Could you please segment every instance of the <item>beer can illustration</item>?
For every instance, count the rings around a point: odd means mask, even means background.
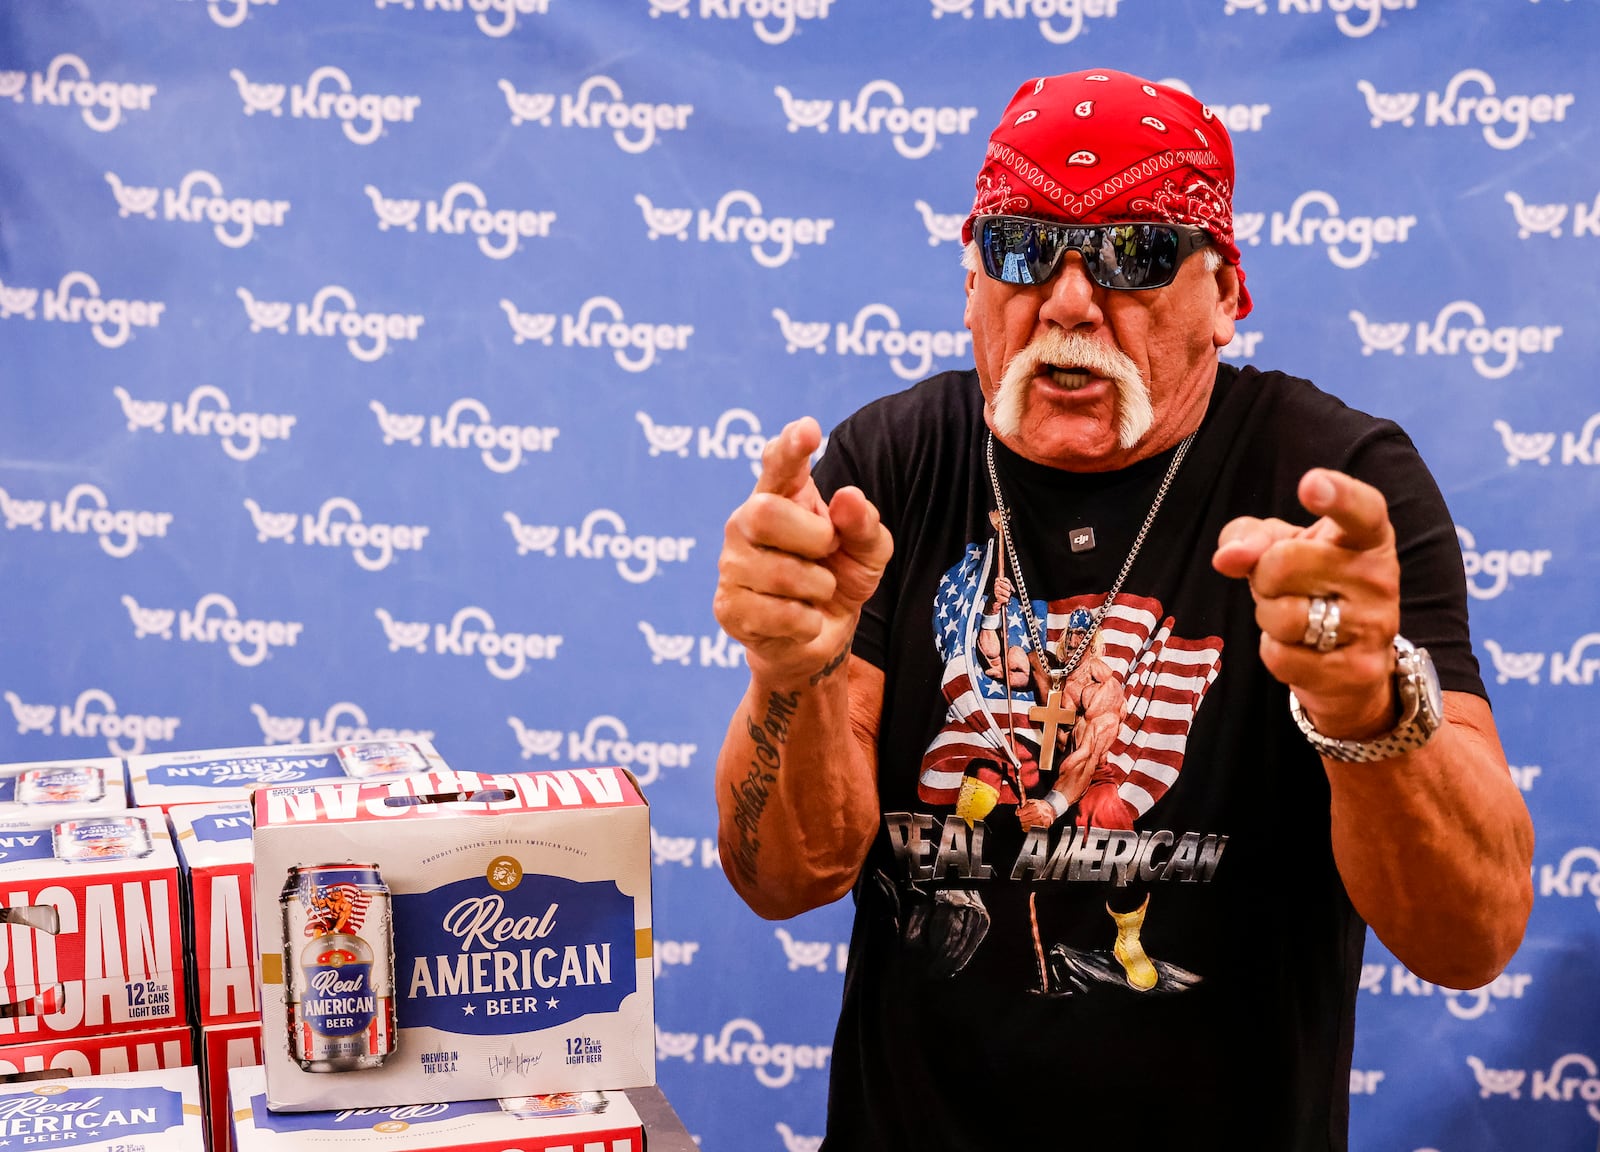
[[[98,801],[105,795],[104,776],[100,768],[90,765],[63,765],[24,771],[18,778],[16,788],[16,802],[29,805],[42,805]]]
[[[57,822],[52,829],[53,854],[58,858],[69,861],[131,859],[142,858],[154,850],[148,826],[142,818],[131,816],[90,818]]]
[[[389,891],[375,864],[333,863],[290,867],[280,899],[284,931],[285,1001],[290,1054],[306,1072],[338,1072],[380,1067],[396,1046],[392,905]]]
[[[603,1091],[568,1092],[500,1098],[499,1103],[503,1112],[522,1118],[537,1118],[560,1117],[603,1113],[610,1103]]]
[[[428,761],[419,748],[410,743],[399,741],[369,741],[338,746],[336,754],[347,777],[359,779],[426,771],[429,767]]]

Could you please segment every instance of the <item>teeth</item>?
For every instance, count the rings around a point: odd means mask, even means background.
[[[1089,381],[1089,375],[1086,371],[1079,369],[1072,369],[1050,368],[1049,373],[1052,380],[1057,384],[1064,387],[1074,389],[1084,386]]]

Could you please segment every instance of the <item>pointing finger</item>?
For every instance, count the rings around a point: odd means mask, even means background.
[[[808,416],[790,422],[764,446],[761,470],[755,488],[755,492],[767,492],[789,497],[796,497],[803,491],[810,476],[809,456],[821,445],[821,430],[815,419]]]
[[[1298,489],[1299,500],[1306,509],[1324,519],[1312,528],[1311,535],[1353,551],[1363,551],[1392,544],[1394,539],[1386,499],[1378,489],[1348,475],[1329,469],[1311,469],[1302,477]]]

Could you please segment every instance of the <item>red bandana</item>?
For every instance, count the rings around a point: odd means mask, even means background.
[[[1238,267],[1241,257],[1233,238],[1232,205],[1234,162],[1231,141],[1223,125],[1194,96],[1120,72],[1099,70],[1029,80],[1018,89],[989,140],[985,162],[978,176],[973,208],[962,229],[963,243],[971,240],[973,218],[986,214],[1011,214],[1089,224],[1134,220],[1161,220],[1204,227],[1225,261]],[[1252,309],[1241,268],[1239,319]]]

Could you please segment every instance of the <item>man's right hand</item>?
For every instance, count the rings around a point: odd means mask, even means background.
[[[821,430],[815,419],[804,417],[789,424],[766,444],[755,489],[727,520],[713,608],[718,623],[730,637],[743,645],[753,676],[775,687],[816,681],[845,659],[862,606],[874,592],[893,551],[893,542],[875,507],[857,487],[844,487],[825,503],[810,474],[809,457],[821,444]]]

